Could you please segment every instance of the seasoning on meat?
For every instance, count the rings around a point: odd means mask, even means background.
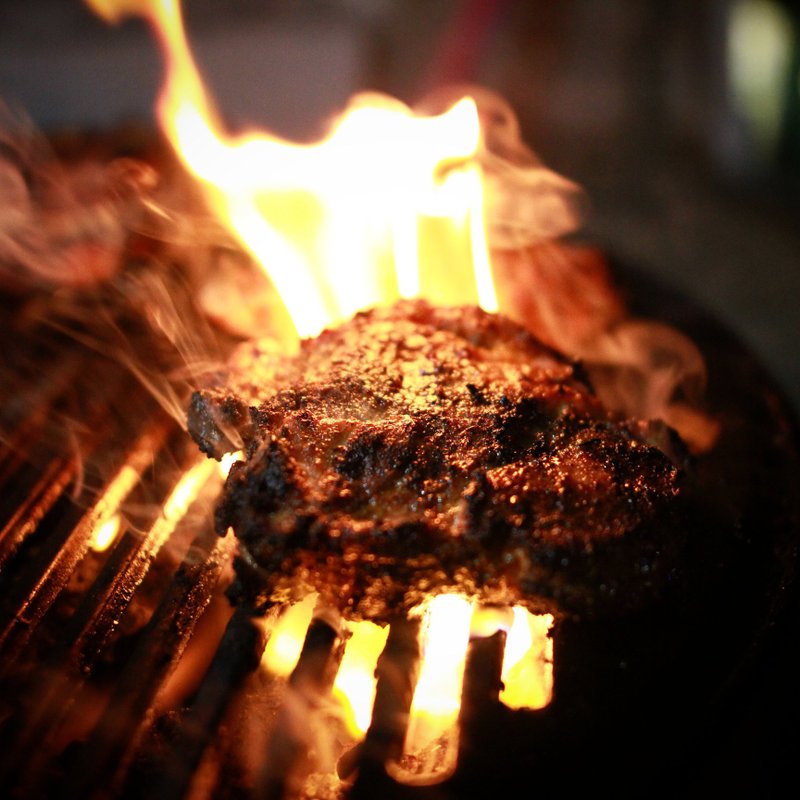
[[[679,541],[676,528],[682,470],[651,442],[664,437],[663,425],[615,418],[600,404],[579,367],[509,320],[474,308],[438,308],[421,301],[402,301],[389,308],[361,312],[350,321],[302,343],[298,356],[276,356],[253,342],[233,362],[222,386],[195,393],[189,413],[189,428],[203,450],[216,458],[244,443],[246,458],[231,469],[216,517],[221,535],[231,527],[240,541],[232,599],[260,609],[314,592],[349,617],[381,620],[410,610],[431,594],[458,591],[486,602],[526,605],[530,610],[589,614],[638,606],[662,584]]]

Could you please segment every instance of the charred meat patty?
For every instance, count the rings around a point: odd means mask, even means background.
[[[579,367],[506,318],[473,308],[438,308],[421,301],[402,301],[389,308],[362,312],[346,323],[303,342],[296,357],[277,356],[259,343],[250,343],[237,355],[219,386],[194,393],[188,426],[202,449],[214,458],[243,445],[246,459],[232,467],[216,516],[220,535],[232,528],[240,543],[231,598],[260,610],[316,592],[350,618],[382,621],[410,610],[432,593],[460,592],[486,602],[526,605],[530,610],[588,614],[637,607],[664,582],[679,542],[681,469],[653,442],[670,438],[659,424],[616,418],[601,405]]]

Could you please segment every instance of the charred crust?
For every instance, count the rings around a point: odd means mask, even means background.
[[[247,405],[238,397],[219,390],[194,391],[191,398],[188,414],[188,429],[201,450],[209,456],[218,459],[227,452],[235,451],[240,445],[241,439],[252,437],[252,425]]]
[[[488,401],[482,391],[473,383],[467,383],[466,387],[473,402],[477,405],[486,405]]]
[[[271,359],[263,368],[251,357],[249,370],[271,376],[263,385],[236,392],[219,388],[197,393],[189,410],[190,427],[201,448],[214,455],[227,445],[224,429],[242,437],[248,460],[232,468],[215,518],[220,534],[232,527],[241,544],[230,598],[258,610],[314,592],[348,616],[382,621],[438,592],[461,592],[486,602],[526,605],[530,610],[593,614],[637,607],[658,592],[679,547],[681,526],[675,516],[684,475],[679,443],[663,425],[612,417],[592,392],[582,368],[541,343],[514,322],[473,308],[434,308],[422,301],[405,301],[387,309],[362,312],[347,324],[303,342],[297,358]]]
[[[333,465],[337,472],[349,480],[357,480],[363,478],[369,473],[379,475],[385,470],[385,453],[387,444],[384,432],[380,430],[368,430],[357,435],[352,441],[337,449],[333,461]]]

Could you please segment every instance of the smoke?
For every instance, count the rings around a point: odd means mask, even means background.
[[[458,85],[431,93],[415,109],[424,113],[442,113],[461,97],[470,96],[475,102],[480,116],[482,141],[477,159],[482,169],[485,183],[485,218],[489,240],[495,248],[517,249],[572,233],[579,227],[585,203],[583,191],[578,185],[545,167],[523,139],[516,115],[506,101],[490,90],[472,85]]]
[[[612,281],[610,269],[602,253],[593,248],[552,241],[516,250],[494,250],[492,258],[501,309],[531,330],[541,340],[583,363],[598,394],[608,408],[624,416],[648,420],[662,420],[677,430],[693,452],[699,453],[710,449],[716,437],[717,424],[701,411],[706,378],[705,362],[696,344],[674,328],[657,321],[632,317]]]
[[[483,142],[478,158],[486,178],[485,214],[493,271],[501,310],[521,322],[546,343],[584,363],[602,400],[609,408],[625,416],[651,420],[661,419],[676,428],[695,453],[711,448],[716,435],[717,424],[699,410],[706,378],[705,363],[697,347],[686,337],[663,323],[631,318],[613,282],[605,258],[595,249],[565,244],[559,239],[579,228],[587,204],[580,186],[544,167],[523,140],[517,118],[506,102],[488,89],[461,86],[437,93],[422,103],[426,110],[440,110],[464,94],[474,97],[482,120]]]
[[[86,288],[109,279],[119,271],[127,234],[144,212],[143,200],[156,183],[156,173],[142,162],[118,158],[109,163],[93,158],[67,164],[56,159],[44,139],[33,131],[32,126],[0,105],[0,282],[6,290],[24,291],[60,287]]]
[[[30,481],[64,463],[68,482],[64,488],[78,505],[89,510],[100,499],[119,468],[128,441],[157,425],[166,429],[158,404],[184,429],[190,390],[208,383],[225,362],[234,339],[212,324],[198,302],[202,287],[232,245],[219,226],[210,223],[187,182],[160,161],[158,170],[141,160],[116,155],[140,147],[142,138],[122,131],[95,140],[88,136],[55,139],[61,154],[25,120],[0,107],[0,332],[7,345],[0,355],[0,469]],[[186,464],[186,452],[195,453],[187,436],[154,443],[150,461],[159,467],[120,508],[127,529],[140,529],[160,508],[160,491]]]

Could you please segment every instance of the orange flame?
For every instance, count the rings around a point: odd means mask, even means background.
[[[454,766],[456,726],[460,705],[467,646],[471,637],[486,637],[503,628],[507,634],[501,678],[504,687],[500,694],[500,701],[512,708],[542,708],[550,702],[553,683],[552,660],[552,641],[548,635],[554,621],[552,615],[533,615],[521,606],[510,609],[476,608],[466,598],[455,595],[441,595],[431,600],[426,607],[423,625],[422,658],[421,668],[410,711],[406,750],[410,753],[420,753],[442,736],[448,741],[448,754],[452,763],[439,766],[446,770]]]
[[[419,753],[441,736],[453,744],[458,714],[465,658],[470,636],[488,636],[503,627],[508,635],[504,656],[502,679],[505,685],[499,699],[511,708],[542,708],[550,702],[553,684],[551,627],[553,623],[552,615],[533,615],[521,607],[475,615],[472,602],[458,595],[440,595],[430,600],[424,608],[421,636],[421,667],[411,706],[405,752]],[[347,624],[349,635],[333,687],[333,694],[341,704],[344,722],[353,738],[361,738],[369,726],[376,689],[375,669],[388,635],[388,628],[363,621]],[[261,663],[275,677],[287,678],[296,666],[318,597],[313,593],[284,611],[273,627]]]
[[[121,526],[121,518],[118,514],[114,514],[97,525],[93,531],[90,541],[90,548],[96,552],[103,552],[108,549],[118,536]]]
[[[261,661],[262,665],[271,673],[279,677],[288,677],[296,665],[300,655],[305,635],[311,621],[317,598],[317,594],[310,594],[302,601],[291,606],[282,613],[270,635]]]
[[[416,117],[401,102],[370,94],[358,97],[322,143],[300,146],[260,132],[233,137],[224,132],[201,81],[187,42],[178,0],[86,0],[100,14],[112,22],[131,12],[144,16],[154,27],[167,57],[167,78],[157,106],[161,125],[186,167],[199,179],[209,205],[264,268],[277,289],[300,336],[310,336],[365,307],[421,294],[438,303],[479,303],[488,310],[498,309],[486,248],[483,218],[483,183],[478,164],[472,160],[480,146],[480,122],[474,101],[464,97],[439,117]]]

